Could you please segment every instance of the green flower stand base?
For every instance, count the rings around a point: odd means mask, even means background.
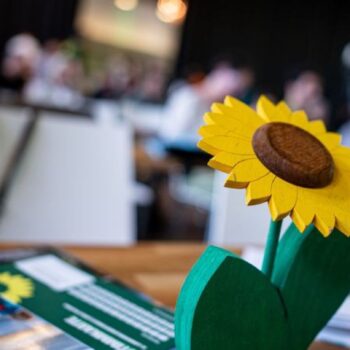
[[[336,229],[328,238],[324,238],[312,225],[301,235],[295,226],[291,225],[279,243],[271,281],[260,271],[237,256],[225,250],[211,246],[203,254],[189,273],[178,298],[175,317],[176,339],[176,349],[184,350],[306,350],[314,339],[340,306],[350,291],[350,240]]]

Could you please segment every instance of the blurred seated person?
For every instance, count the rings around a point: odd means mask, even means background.
[[[345,85],[346,96],[346,107],[344,108],[346,117],[347,117],[347,121],[342,125],[339,131],[341,133],[342,137],[342,144],[345,146],[350,147],[350,122],[349,118],[350,114],[350,43],[347,43],[344,48],[342,54],[343,73],[343,77]]]
[[[186,80],[180,80],[176,81],[170,86],[167,100],[162,111],[162,117],[157,134],[143,142],[138,149],[142,151],[143,163],[158,164],[153,168],[159,169],[159,162],[165,159],[169,149],[193,153],[198,153],[199,151],[196,145],[199,139],[198,130],[203,123],[203,115],[209,110],[212,103],[218,101],[222,101],[228,94],[245,100],[253,86],[254,80],[254,73],[252,69],[246,65],[237,67],[227,60],[221,60],[213,66],[210,72],[206,76],[198,69],[187,76]]]
[[[223,61],[216,64],[208,74],[200,79],[195,79],[176,84],[170,91],[169,96],[164,108],[164,117],[158,135],[161,140],[166,143],[181,142],[184,146],[196,148],[196,143],[199,139],[198,130],[203,123],[202,118],[205,112],[209,110],[212,103],[216,101],[222,101],[226,95],[231,95],[243,99],[254,84],[254,73],[249,67],[235,67],[227,61]]]
[[[329,105],[324,95],[324,83],[322,77],[315,70],[303,69],[293,73],[287,81],[284,87],[284,98],[286,102],[291,108],[293,110],[305,110],[310,120],[322,119],[327,124],[329,120]]]
[[[28,80],[33,76],[35,71],[37,68],[41,52],[40,44],[37,39],[30,34],[26,33],[22,33],[14,36],[8,40],[5,46],[1,72],[0,83],[1,87],[20,92]]]
[[[102,83],[93,94],[93,98],[104,99],[119,99],[130,93],[133,84],[133,75],[137,75],[135,67],[133,67],[133,63],[129,56],[122,55],[114,55],[108,59],[105,69],[104,76]]]
[[[135,96],[138,100],[143,102],[158,103],[162,102],[164,95],[164,91],[166,83],[167,76],[166,72],[166,68],[162,62],[154,61],[150,62],[146,65],[144,73],[140,80],[135,92]]]
[[[63,49],[63,42],[53,39],[46,41],[38,61],[37,68],[31,78],[26,85],[23,92],[25,100],[30,103],[35,103],[64,108],[77,109],[81,107],[83,103],[83,99],[79,89],[79,83],[82,79],[83,75],[81,62],[77,59],[68,55]]]

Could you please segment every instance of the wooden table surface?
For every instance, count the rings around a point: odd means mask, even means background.
[[[166,305],[171,307],[175,306],[177,296],[181,286],[190,268],[203,251],[206,245],[195,243],[143,243],[133,247],[127,248],[64,247],[63,250],[80,259],[92,267],[102,272],[114,277],[135,288],[147,294]],[[344,348],[337,347],[319,343],[315,344],[309,349],[314,350],[344,350]],[[14,247],[11,245],[0,245],[0,249],[4,249]]]

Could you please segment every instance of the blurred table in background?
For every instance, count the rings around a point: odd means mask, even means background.
[[[128,285],[137,289],[149,295],[155,299],[170,307],[174,307],[176,302],[177,296],[181,286],[190,268],[204,250],[206,245],[197,243],[142,243],[132,247],[124,248],[64,247],[64,251],[76,257],[99,271],[122,281]],[[345,348],[319,343],[315,343],[309,350],[341,350]],[[0,250],[15,248],[15,245],[8,245],[0,244]],[[231,249],[231,250],[239,254],[239,250]]]

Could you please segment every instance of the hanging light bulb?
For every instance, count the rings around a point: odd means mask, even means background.
[[[137,0],[115,0],[114,3],[117,8],[124,11],[131,11],[135,9],[138,5],[139,1]]]
[[[166,23],[174,23],[181,22],[184,18],[187,12],[187,7],[186,3],[182,0],[158,0],[156,13],[158,18],[162,21]]]

